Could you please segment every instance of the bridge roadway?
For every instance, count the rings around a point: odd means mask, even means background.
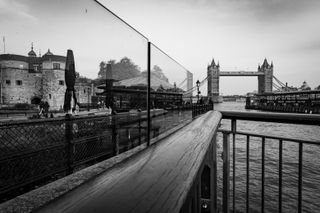
[[[236,72],[232,71],[220,71],[219,75],[222,76],[263,76],[264,74],[263,72],[251,71],[240,71]]]

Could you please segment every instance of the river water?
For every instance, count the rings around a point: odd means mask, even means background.
[[[303,145],[303,174],[302,197],[302,212],[320,212],[320,126],[297,125],[261,122],[243,121],[237,121],[237,130],[247,132],[301,139],[319,142],[319,146],[315,145]],[[298,188],[298,143],[284,141],[283,146],[283,177],[282,188],[283,192],[282,197],[282,212],[297,212]],[[266,139],[265,148],[265,212],[278,212],[278,190],[279,154],[279,140]],[[254,138],[250,137],[250,190],[250,212],[260,212],[261,200],[261,138]],[[246,202],[246,137],[237,135],[236,138],[236,167],[235,171],[236,175],[236,208],[237,212],[245,212]],[[215,110],[247,111],[244,108],[245,103],[241,102],[227,102],[215,105]],[[221,157],[222,151],[222,135],[218,134],[218,166],[219,188],[219,197],[222,198],[222,161]],[[231,122],[223,119],[221,129],[230,129]],[[230,169],[232,174],[232,160]],[[233,159],[232,152],[229,153]],[[230,197],[233,194],[231,190]],[[232,209],[232,200],[230,206]],[[233,188],[231,181],[231,189]],[[219,202],[221,205],[221,198]]]

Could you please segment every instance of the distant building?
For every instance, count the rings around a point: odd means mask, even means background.
[[[305,80],[302,84],[302,85],[299,89],[299,91],[304,91],[311,90],[311,88],[307,83]]]
[[[64,95],[66,90],[65,79],[65,68],[66,58],[65,56],[55,55],[49,50],[42,56],[37,56],[32,47],[27,56],[11,54],[0,54],[0,105],[13,105],[19,103],[38,104],[42,101],[47,101],[50,106],[50,110],[58,110],[63,108],[64,100]],[[79,90],[77,94],[80,104],[82,100],[86,103],[91,100],[91,95],[90,88],[92,87],[88,84],[76,84],[75,88]],[[88,96],[88,91],[89,93],[89,99]]]

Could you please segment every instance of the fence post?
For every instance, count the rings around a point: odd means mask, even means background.
[[[117,126],[116,117],[115,115],[111,115],[112,123],[112,140],[114,155],[118,155],[119,153],[119,142],[118,137]]]
[[[194,112],[194,106],[192,102],[191,104],[192,118],[194,118],[195,117]]]
[[[151,119],[150,115],[151,105],[151,85],[151,42],[148,42],[147,49],[147,85],[147,136],[147,146],[151,145],[150,144]]]
[[[141,115],[139,111],[138,114],[138,127],[139,141],[139,145],[141,145]]]
[[[230,184],[229,176],[230,174],[230,135],[229,133],[223,132],[223,211],[224,213],[228,213],[229,211],[229,202]]]
[[[74,153],[74,145],[72,139],[73,141],[73,122],[70,114],[66,114],[65,119],[65,129],[66,147],[67,165],[67,175],[72,174],[73,172]]]

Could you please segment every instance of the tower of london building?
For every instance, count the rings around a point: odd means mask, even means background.
[[[48,101],[51,110],[59,110],[63,108],[64,100],[64,95],[66,90],[65,79],[65,68],[66,58],[67,57],[53,54],[49,49],[43,56],[37,56],[32,47],[27,56],[11,54],[0,54],[0,105],[11,105],[19,103],[38,104],[42,101]],[[85,96],[84,99],[88,99],[88,94],[82,94],[85,89],[81,88],[81,94]]]

